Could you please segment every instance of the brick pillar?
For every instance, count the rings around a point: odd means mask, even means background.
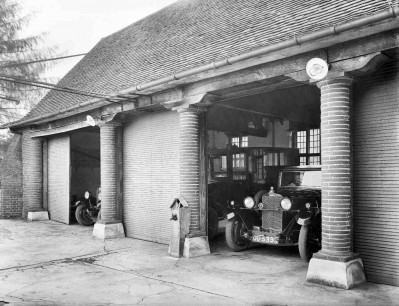
[[[199,109],[186,108],[178,110],[180,120],[179,124],[180,140],[180,194],[187,202],[190,208],[191,217],[190,218],[190,232],[185,241],[183,256],[188,257],[193,257],[210,254],[208,238],[204,233],[200,231],[200,165],[199,120]]]
[[[352,173],[351,150],[351,92],[353,80],[346,76],[342,76],[318,82],[318,86],[321,90],[321,137],[322,177],[322,249],[314,255],[310,262],[307,279],[314,282],[322,283],[347,289],[364,281],[363,263],[357,254],[353,254],[352,243]]]
[[[38,138],[32,138],[29,130],[23,132],[22,141],[22,162],[23,184],[23,217],[32,221],[41,220],[48,220],[48,212],[44,210],[43,205],[43,153],[42,140]]]
[[[100,126],[100,139],[101,171],[101,219],[95,225],[93,231],[93,236],[103,239],[116,238],[125,236],[123,226],[121,220],[117,220],[117,138],[118,129],[121,129],[121,124],[115,121],[111,121]]]

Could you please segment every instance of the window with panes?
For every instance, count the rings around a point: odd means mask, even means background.
[[[231,140],[231,145],[239,147],[248,147],[248,136],[241,136],[239,137],[232,137]]]
[[[238,169],[245,168],[245,154],[243,153],[239,153],[241,154],[234,154],[232,157],[233,168]],[[232,137],[231,140],[231,145],[239,147],[248,147],[248,136],[240,136],[238,137]]]
[[[299,149],[300,161],[300,165],[321,165],[321,156],[320,133],[320,129],[306,129],[308,130],[297,131],[296,136],[294,140],[294,146]]]

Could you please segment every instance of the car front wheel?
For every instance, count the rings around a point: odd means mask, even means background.
[[[87,211],[87,209],[83,206],[85,205],[80,205],[76,208],[75,215],[75,216],[79,224],[86,226],[89,226],[93,224],[93,222]]]
[[[301,259],[305,261],[309,261],[312,257],[313,253],[317,252],[320,248],[320,241],[316,236],[313,228],[309,228],[313,225],[302,225],[302,226],[300,230],[298,242],[298,247]]]
[[[219,219],[217,213],[213,208],[209,207],[208,212],[208,239],[211,241],[215,239],[218,233],[218,229]]]
[[[243,236],[244,229],[243,226],[244,226],[242,221],[238,218],[237,217],[233,217],[233,218],[227,221],[225,234],[226,236],[226,242],[229,248],[236,252],[245,250],[249,247],[250,241],[244,237]]]

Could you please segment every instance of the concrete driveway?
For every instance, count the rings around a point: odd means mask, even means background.
[[[211,245],[212,255],[189,259],[177,259],[167,256],[168,246],[129,238],[109,240],[105,242],[92,238],[92,227],[85,227],[78,225],[66,225],[50,221],[32,223],[21,220],[0,220],[0,304],[25,305],[280,305],[398,305],[399,297],[399,288],[390,286],[368,283],[350,290],[344,290],[306,282],[307,263],[302,262],[294,248],[280,248],[261,246],[239,253],[230,252],[225,245],[222,235]]]

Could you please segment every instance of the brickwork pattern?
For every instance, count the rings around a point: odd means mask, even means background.
[[[18,218],[22,216],[22,210],[23,206],[22,197],[22,143],[21,136],[16,134],[13,138],[4,156],[0,169],[1,190],[0,207],[0,218]]]
[[[100,139],[101,147],[100,145],[101,165],[101,193],[102,198],[101,219],[105,222],[113,222],[117,220],[117,152],[116,148],[117,134],[117,130],[120,126],[120,123],[116,122],[108,122],[100,128]]]
[[[27,218],[27,212],[32,211],[39,211],[43,210],[43,168],[42,147],[42,143],[41,139],[31,138],[29,131],[24,131],[22,137],[22,156],[23,178],[23,217]]]
[[[181,195],[185,198],[189,205],[191,213],[190,233],[200,232],[200,199],[199,188],[200,178],[199,155],[199,115],[196,109],[179,110],[180,123],[179,127],[180,133],[180,153],[181,151],[180,160],[180,187]]]
[[[352,235],[351,202],[352,195],[351,184],[351,136],[350,119],[351,95],[352,79],[343,77],[334,79],[323,81],[318,84],[321,90],[321,127],[322,185],[322,249],[319,253],[328,257],[347,257],[352,255]]]

